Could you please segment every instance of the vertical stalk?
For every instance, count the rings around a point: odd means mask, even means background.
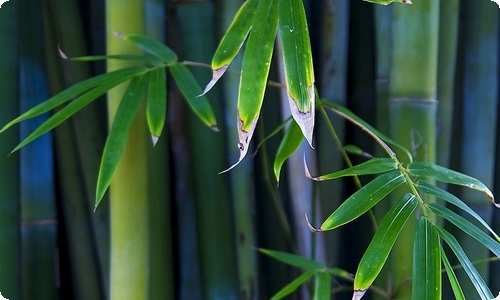
[[[2,256],[0,260],[0,290],[6,299],[21,299],[21,262],[20,216],[19,164],[19,157],[18,153],[7,155],[15,146],[18,141],[18,131],[16,127],[4,133],[0,145],[0,193],[0,245],[0,252]],[[0,100],[0,122],[6,122],[16,117],[19,111],[18,104],[18,86],[17,51],[18,39],[16,19],[17,9],[17,3],[13,1],[9,3],[4,3],[0,12],[0,42],[3,46],[0,50],[0,64],[2,68],[0,72],[0,89],[2,93]]]
[[[404,5],[395,5],[393,9],[393,22],[392,26],[393,40],[393,53],[392,68],[390,76],[390,118],[391,134],[395,140],[411,150],[415,160],[435,162],[436,126],[436,111],[437,105],[436,96],[438,41],[439,9],[439,1],[421,1],[409,7]],[[411,278],[412,254],[415,222],[410,221],[403,229],[392,251],[392,276],[398,299],[411,299],[411,285],[409,279]]]

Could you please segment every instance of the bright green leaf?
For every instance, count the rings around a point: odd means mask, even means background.
[[[98,178],[96,194],[96,200],[95,207],[97,207],[104,195],[110,184],[119,162],[126,144],[130,128],[135,117],[141,100],[145,92],[147,84],[146,76],[138,76],[131,81],[125,92],[117,110],[114,120],[113,120],[105,146],[101,162]]]
[[[467,256],[458,242],[455,237],[441,227],[435,227],[438,231],[440,236],[450,247],[454,253],[457,257],[461,265],[471,280],[479,295],[482,300],[491,300],[494,298],[491,292],[481,276],[470,260]]]
[[[118,38],[120,38],[124,40],[128,40],[135,44],[140,48],[145,51],[157,57],[167,64],[170,64],[176,62],[178,58],[176,53],[171,49],[165,45],[158,41],[154,39],[144,35],[136,34],[117,34]]]
[[[208,126],[214,130],[218,131],[216,119],[212,108],[206,96],[199,96],[202,92],[200,87],[194,76],[184,64],[180,63],[175,63],[169,66],[169,70],[174,78],[176,84],[191,108],[198,117]]]
[[[292,121],[282,140],[279,147],[276,158],[274,162],[274,172],[277,180],[279,183],[280,173],[282,166],[286,160],[288,158],[298,149],[303,140],[303,135],[302,137],[301,131],[299,127],[295,121]]]
[[[368,175],[384,173],[390,171],[398,169],[398,161],[393,158],[373,158],[356,166],[355,166],[332,173],[316,177],[311,177],[307,171],[307,176],[312,179],[318,181],[330,180],[342,177],[349,176],[353,176]]]
[[[162,68],[149,72],[149,81],[147,97],[147,119],[150,132],[151,132],[153,143],[155,145],[162,132],[164,126],[167,110],[166,71]]]
[[[284,287],[281,289],[270,298],[272,300],[277,300],[282,299],[287,296],[296,291],[301,285],[309,280],[317,271],[315,270],[308,270],[302,274],[298,277],[289,283]]]
[[[313,270],[324,269],[324,266],[320,263],[314,260],[306,258],[302,256],[280,251],[259,248],[259,252],[271,257],[288,265],[292,266],[306,270]]]
[[[402,198],[397,201],[391,209],[384,217],[380,225],[371,241],[360,262],[355,276],[354,283],[355,296],[363,295],[377,277],[386,261],[393,246],[401,230],[408,219],[417,207],[418,203],[414,195],[407,193]]]
[[[414,243],[412,276],[412,299],[434,299],[438,300],[442,298],[442,293],[441,289],[442,285],[441,264],[441,254],[439,237],[433,224],[426,217],[421,217],[416,226]]]
[[[314,292],[314,300],[329,300],[331,295],[331,280],[329,272],[325,271],[321,271],[316,274]]]
[[[443,264],[445,267],[446,272],[451,286],[456,300],[465,300],[465,296],[461,288],[461,286],[458,280],[451,264],[448,259],[444,250],[440,244],[440,246],[441,256]]]
[[[353,194],[326,219],[321,226],[321,230],[332,230],[355,219],[370,209],[396,188],[405,182],[405,177],[398,171],[394,171],[385,173],[377,177]]]
[[[305,12],[302,0],[279,0],[279,29],[282,48],[283,59],[288,98],[291,112],[295,120],[301,129],[303,134],[311,146],[314,126],[315,104],[314,74],[310,41],[309,34]]]

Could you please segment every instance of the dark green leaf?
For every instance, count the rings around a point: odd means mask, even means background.
[[[276,158],[274,162],[274,172],[277,180],[279,183],[280,173],[282,166],[286,160],[288,158],[298,149],[303,140],[303,136],[299,127],[295,121],[292,121],[279,147]]]
[[[373,158],[358,165],[332,173],[316,177],[311,177],[310,174],[305,174],[312,179],[317,181],[330,180],[346,176],[351,176],[368,175],[384,173],[390,171],[398,169],[398,161],[394,158]]]
[[[324,266],[320,263],[314,260],[306,258],[302,256],[280,251],[259,248],[259,252],[260,252],[271,257],[288,265],[289,265],[306,270],[313,270],[324,269]]]
[[[162,132],[164,126],[167,110],[166,71],[163,69],[157,69],[149,73],[149,79],[147,103],[147,119],[150,132],[152,136],[153,143],[155,145]]]
[[[444,250],[440,244],[441,257],[451,286],[456,300],[465,300],[465,295],[464,295],[455,273],[452,266],[449,261]]]
[[[331,280],[329,272],[325,271],[321,271],[316,274],[315,282],[314,295],[314,300],[328,300],[330,299],[331,289]]]
[[[147,36],[136,34],[126,34],[122,35],[118,34],[118,37],[132,42],[140,48],[145,51],[157,57],[167,64],[170,64],[176,62],[178,58],[176,53],[168,47],[160,42]]]
[[[277,300],[282,299],[292,293],[296,291],[301,285],[309,280],[317,271],[315,270],[308,270],[302,274],[298,277],[292,281],[280,290],[269,299],[273,300]]]

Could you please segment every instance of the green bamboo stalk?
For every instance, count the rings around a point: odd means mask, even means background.
[[[491,3],[464,1],[465,18],[464,25],[465,44],[462,125],[461,133],[463,138],[461,148],[461,171],[477,178],[488,186],[492,186],[494,181],[495,145],[496,133],[494,129],[497,121],[498,95],[498,26],[492,26],[487,24],[498,24],[499,17],[497,7]],[[467,202],[484,220],[490,224],[493,212],[493,206],[481,196],[464,189],[460,193],[460,198]],[[489,258],[489,250],[477,246],[473,239],[462,232],[458,232],[454,234],[472,261]],[[465,274],[461,272],[456,272],[467,300],[476,297],[477,293]],[[489,277],[489,264],[481,264],[476,267],[484,279]]]
[[[57,229],[52,151],[51,134],[47,134],[20,150],[20,187],[22,232],[22,299],[56,299],[56,255]],[[43,37],[41,2],[23,1],[18,1],[18,12],[17,16],[20,41],[19,55],[20,59],[19,71],[20,79],[20,109],[22,113],[47,98],[48,94],[47,79],[44,66]],[[47,116],[27,121],[20,125],[20,136],[24,137],[40,124]]]
[[[415,160],[435,162],[436,131],[436,112],[437,104],[436,97],[439,9],[439,1],[426,1],[417,3],[411,6],[394,6],[392,27],[393,39],[393,55],[390,79],[390,119],[391,135],[395,140],[411,150]],[[415,221],[406,223],[392,252],[392,281],[397,294],[396,299],[411,299],[411,284],[409,280],[412,275],[412,255]],[[395,199],[399,199],[400,195],[394,195]],[[404,156],[399,157],[404,161]]]
[[[2,256],[0,260],[0,290],[3,296],[8,299],[21,299],[21,255],[21,239],[19,227],[20,223],[19,157],[17,152],[7,157],[7,155],[18,142],[18,129],[14,128],[4,133],[0,145],[0,192],[0,229],[0,252]],[[3,46],[0,52],[0,64],[3,68],[0,72],[0,89],[2,93],[0,100],[0,122],[6,122],[18,116],[18,95],[17,46],[18,42],[16,33],[17,29],[16,19],[17,9],[17,3],[13,1],[9,3],[4,3],[0,12],[0,42]]]
[[[147,147],[151,142],[146,126],[145,109],[143,105],[139,110],[136,118],[130,130],[127,143],[109,190],[110,198],[110,223],[111,239],[110,262],[110,299],[147,299],[148,295],[149,234],[148,229],[149,222],[148,213],[149,208],[148,193]],[[137,49],[131,45],[119,40],[114,36],[113,32],[128,33],[144,33],[144,1],[138,0],[107,0],[106,5],[106,42],[108,54],[138,53]],[[113,119],[123,94],[125,86],[123,85],[108,92],[108,110],[110,123]],[[109,60],[106,68],[109,72],[125,66],[129,63],[116,60]]]
[[[188,137],[191,148],[191,173],[193,193],[196,203],[198,231],[198,242],[200,249],[200,265],[204,299],[237,298],[238,294],[237,284],[238,280],[234,242],[233,221],[231,217],[231,209],[228,181],[225,175],[217,176],[215,172],[224,170],[227,166],[224,147],[225,143],[221,135],[216,135],[200,122],[193,114],[187,114],[188,122]],[[215,44],[213,16],[214,9],[213,4],[206,2],[185,2],[177,4],[177,12],[179,20],[184,59],[194,61],[209,62],[215,50]],[[209,70],[192,69],[198,82],[210,82]],[[220,95],[216,89],[207,94],[211,99],[220,99]],[[213,105],[217,115],[221,117],[220,106]]]

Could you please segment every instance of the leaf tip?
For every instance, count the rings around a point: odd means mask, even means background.
[[[151,135],[151,139],[152,139],[153,146],[157,146],[156,145],[159,139],[159,137],[154,135]]]
[[[58,52],[61,58],[65,60],[68,60],[68,56],[63,52],[59,44],[58,47]]]
[[[323,232],[323,230],[319,229],[316,228],[312,226],[308,218],[307,213],[305,213],[305,217],[308,227],[312,233]]]
[[[354,291],[353,295],[352,300],[359,300],[363,297],[366,292],[366,288],[365,290],[354,290]]]
[[[208,83],[204,90],[202,94],[201,94],[196,97],[200,97],[204,95],[209,92],[222,76],[224,74],[228,67],[228,65],[225,65],[221,67],[213,70],[212,80]]]

